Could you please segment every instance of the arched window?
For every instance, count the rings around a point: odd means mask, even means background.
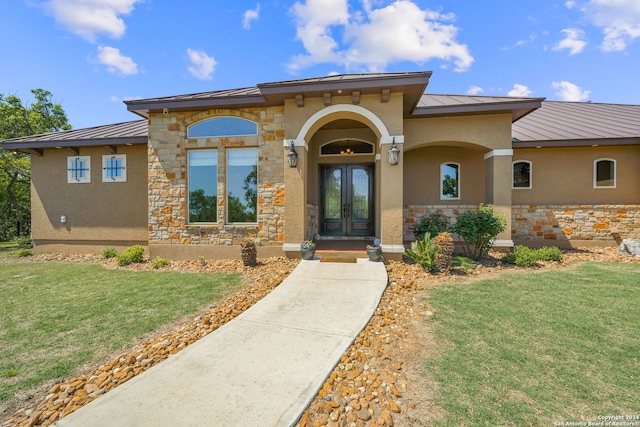
[[[441,196],[441,200],[455,200],[460,199],[460,165],[457,163],[443,163],[440,168],[441,174],[440,192]]]
[[[332,155],[364,154],[374,154],[374,148],[373,144],[367,142],[354,140],[342,140],[321,145],[320,152],[321,156]]]
[[[523,160],[513,162],[512,185],[513,189],[532,189],[532,181],[531,177],[532,167],[532,163],[529,161]]]
[[[598,159],[594,161],[594,173],[593,182],[594,188],[616,188],[616,161],[613,159],[604,158],[602,159]]]
[[[203,120],[190,126],[187,131],[187,138],[194,138],[217,137],[228,136],[234,136],[257,135],[257,123],[244,119],[236,117],[230,117],[224,116],[222,117],[215,117]]]

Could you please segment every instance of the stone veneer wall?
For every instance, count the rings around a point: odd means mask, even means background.
[[[555,241],[560,245],[562,241],[612,241],[618,238],[640,238],[640,205],[512,205],[512,240],[517,241]],[[403,234],[405,242],[415,240],[411,230],[421,217],[434,212],[439,212],[454,220],[455,216],[463,211],[476,208],[476,205],[411,205],[404,208],[404,221]]]
[[[610,241],[616,238],[640,237],[640,205],[513,205],[512,210],[512,234],[514,240],[579,240]]]
[[[403,211],[403,241],[414,241],[415,238],[411,230],[419,221],[424,216],[437,212],[447,216],[453,225],[455,222],[455,217],[462,212],[469,210],[476,209],[478,205],[407,205]]]
[[[232,110],[225,109],[200,112],[172,113],[168,115],[151,115],[149,133],[148,197],[149,205],[149,244],[206,245],[238,245],[244,238],[252,238],[257,245],[283,244],[284,240],[284,151],[283,147],[284,129],[284,107],[269,108]],[[225,224],[225,200],[226,147],[258,147],[258,222],[250,224]],[[187,148],[218,148],[218,224],[187,224]],[[234,116],[258,122],[258,136],[248,136],[190,139],[186,138],[187,126],[214,116]]]

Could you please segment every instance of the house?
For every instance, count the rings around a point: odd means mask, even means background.
[[[385,256],[399,258],[413,237],[410,228],[422,216],[436,210],[450,216],[487,203],[506,218],[507,228],[493,244],[507,248],[517,244],[571,246],[614,244],[616,238],[640,236],[640,105],[552,102],[539,98],[437,95],[426,91],[432,72],[350,74],[259,84],[254,87],[127,101],[126,108],[144,120],[7,140],[2,148],[32,153],[32,235],[37,252],[97,252],[105,246],[123,247],[138,244],[147,246],[151,256],[181,259],[238,257],[240,241],[249,238],[256,242],[259,256],[298,255],[301,241],[314,238],[364,240],[379,237]]]

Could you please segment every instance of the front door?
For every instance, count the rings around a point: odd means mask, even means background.
[[[373,165],[332,165],[321,167],[321,185],[320,234],[326,236],[373,236],[374,222],[373,195],[374,183],[373,179],[374,175]]]

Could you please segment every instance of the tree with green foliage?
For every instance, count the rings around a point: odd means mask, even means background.
[[[0,150],[0,240],[7,240],[30,235],[30,178],[31,172],[30,159],[27,154],[4,150]],[[0,94],[0,141],[8,139],[72,129],[65,112],[61,105],[52,101],[52,94],[48,91],[35,88],[32,92],[35,102],[31,104],[24,104],[20,98],[14,95],[8,95]]]
[[[480,205],[478,209],[466,211],[456,216],[456,223],[453,227],[452,231],[462,237],[466,243],[465,250],[468,256],[475,260],[479,260],[488,253],[492,246],[493,240],[502,232],[506,229],[506,222],[503,216],[495,213],[491,205]]]

